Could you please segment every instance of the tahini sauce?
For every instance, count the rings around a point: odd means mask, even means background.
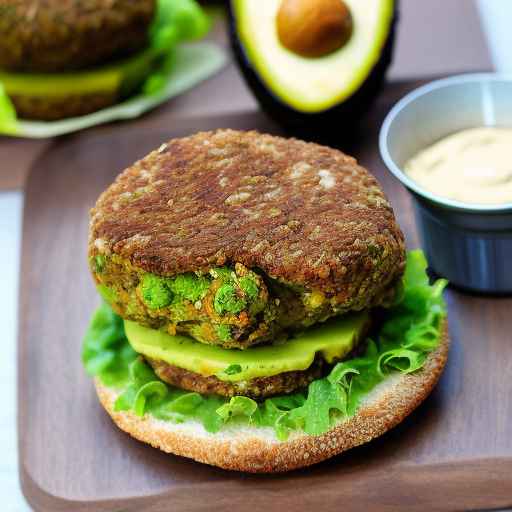
[[[404,170],[409,176],[425,189],[437,195],[468,203],[496,204],[512,202],[512,129],[492,127],[483,127],[460,131],[445,138],[421,151],[404,165]]]

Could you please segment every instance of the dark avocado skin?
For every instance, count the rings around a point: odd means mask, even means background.
[[[342,103],[323,111],[315,113],[306,113],[298,111],[283,102],[268,88],[252,65],[238,36],[237,23],[232,1],[229,2],[229,27],[231,47],[243,76],[247,84],[254,94],[263,110],[274,120],[292,133],[305,138],[327,142],[331,141],[339,143],[351,139],[362,116],[369,111],[384,84],[386,72],[392,61],[396,32],[396,28],[399,18],[399,1],[395,0],[393,17],[387,39],[381,53],[381,57],[366,80],[356,92]]]

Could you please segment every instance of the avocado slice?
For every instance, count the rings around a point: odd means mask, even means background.
[[[349,125],[352,130],[353,125],[370,106],[381,86],[387,69],[391,61],[397,15],[397,0],[343,0],[352,17],[352,32],[345,44],[331,53],[314,57],[300,55],[285,47],[278,34],[277,21],[278,13],[283,0],[230,0],[231,43],[244,77],[263,108],[276,120],[300,132],[327,131],[335,128],[338,134],[342,125]]]
[[[135,352],[205,376],[215,375],[222,381],[244,381],[259,377],[267,377],[285,372],[307,369],[312,363],[316,354],[320,353],[329,364],[342,358],[350,352],[366,331],[369,320],[367,311],[339,316],[306,330],[284,343],[254,347],[245,350],[229,349],[201,343],[189,337],[180,335],[171,335],[163,331],[152,329],[131,321],[124,321],[126,335]]]
[[[156,52],[150,48],[129,58],[104,66],[88,70],[64,73],[16,73],[4,71],[0,71],[0,81],[8,95],[39,97],[64,97],[83,94],[112,93],[123,95],[129,94],[147,76],[154,65],[157,57]]]

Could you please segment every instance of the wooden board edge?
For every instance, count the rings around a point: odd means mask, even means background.
[[[333,493],[331,484],[323,484],[320,478],[312,479],[310,485],[304,486],[304,478],[297,477],[297,485],[290,486],[294,494],[299,485],[301,489],[301,505],[307,510],[321,504],[324,512],[338,512],[341,503],[350,503],[350,512],[367,512],[373,510],[384,512],[421,512],[435,510],[441,512],[457,510],[477,511],[512,507],[512,458],[461,461],[423,467],[397,468],[390,470],[380,469],[370,490],[362,481],[361,486],[351,488],[341,493],[339,488]],[[49,494],[39,487],[27,470],[20,465],[20,475],[23,493],[36,512],[84,512],[92,510],[99,512],[111,512],[115,510],[132,511],[167,512],[171,502],[173,512],[203,512],[210,511],[214,502],[216,510],[240,506],[255,510],[265,506],[269,510],[277,510],[272,504],[272,492],[262,492],[266,479],[264,475],[251,490],[242,480],[224,485],[221,499],[215,484],[185,485],[173,492],[144,497],[90,501],[78,501]],[[397,487],[407,488],[407,495],[395,493]]]

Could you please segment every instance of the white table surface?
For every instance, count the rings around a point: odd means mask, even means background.
[[[0,359],[0,387],[2,399],[0,405],[0,494],[2,502],[0,508],[1,512],[21,512],[30,510],[24,499],[19,486],[18,475],[16,421],[16,352],[18,301],[18,282],[23,195],[21,191],[0,192],[0,261],[2,292],[0,296],[0,322],[4,330],[2,342],[2,355]],[[484,27],[488,39],[496,71],[512,73],[512,0],[477,0]],[[8,171],[0,166],[0,173]]]

